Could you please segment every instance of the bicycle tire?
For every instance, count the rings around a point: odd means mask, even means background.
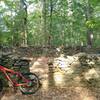
[[[0,92],[2,92],[3,88],[3,84],[1,78],[0,80]]]
[[[23,76],[27,79],[31,80],[31,82],[27,85],[31,84],[30,85],[29,87],[21,86],[19,88],[23,95],[24,94],[34,94],[37,90],[38,92],[39,86],[40,88],[40,83],[39,79],[37,75],[33,73],[23,73]],[[22,81],[22,80],[21,79],[21,81]]]

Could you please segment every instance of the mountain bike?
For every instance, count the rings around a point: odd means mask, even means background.
[[[40,82],[38,76],[36,74],[28,72],[29,73],[23,73],[16,71],[13,70],[5,67],[1,65],[0,66],[0,74],[1,72],[0,78],[0,93],[2,91],[4,86],[3,81],[3,79],[8,80],[7,81],[9,84],[10,82],[10,84],[15,90],[18,86],[19,90],[23,93],[21,94],[32,94],[36,92],[39,88],[40,86]],[[2,78],[1,76],[5,76]]]

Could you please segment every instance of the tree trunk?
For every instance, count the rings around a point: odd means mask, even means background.
[[[68,33],[69,37],[69,46],[73,46],[72,42],[73,32],[73,22],[72,21],[73,17],[72,19],[73,14],[72,9],[73,0],[67,0],[68,6],[68,10],[67,15],[69,19],[69,23],[68,27],[70,27],[69,34]]]
[[[20,45],[25,46],[27,46],[27,7],[26,0],[20,0],[21,6],[21,8],[24,13],[22,21],[23,25],[22,26],[23,30],[22,28],[23,31],[21,32],[22,36],[22,44]]]
[[[54,1],[50,0],[50,34],[48,36],[48,45],[51,46],[51,42],[52,36],[51,37],[52,33],[52,18],[53,6],[53,2]]]
[[[46,0],[43,0],[43,7],[42,11],[43,17],[43,31],[44,37],[45,41],[44,39],[45,44],[43,45],[47,45],[47,21],[46,14],[47,16],[46,7]]]
[[[93,45],[93,29],[87,26],[87,44],[89,48],[90,46],[90,49]],[[93,8],[91,6],[89,2],[89,0],[87,3],[85,16],[86,18],[86,22],[91,21],[92,17]]]

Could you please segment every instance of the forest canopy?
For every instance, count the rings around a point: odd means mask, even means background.
[[[47,45],[53,46],[57,46],[61,45],[68,46],[88,46],[86,45],[97,47],[100,45],[100,18],[100,1],[98,0],[0,0],[0,45],[17,46],[49,46]]]

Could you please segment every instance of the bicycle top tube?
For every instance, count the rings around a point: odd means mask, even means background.
[[[13,70],[12,70],[0,65],[0,69],[1,71],[5,71],[15,74],[18,72],[16,72]]]

